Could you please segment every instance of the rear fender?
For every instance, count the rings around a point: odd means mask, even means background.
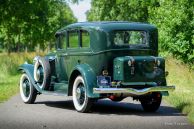
[[[21,64],[23,65],[19,66],[19,71],[22,71],[22,73],[26,73],[28,76],[32,84],[36,89],[38,92],[42,93],[42,91],[36,83],[34,79],[34,65],[30,64]]]
[[[77,65],[74,69],[74,70],[78,70],[81,74],[85,82],[87,92],[87,96],[91,98],[98,98],[99,96],[99,94],[95,93],[93,93],[93,88],[96,88],[97,86],[97,80],[96,75],[90,66],[86,64],[81,64]]]

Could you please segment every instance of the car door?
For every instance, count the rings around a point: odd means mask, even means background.
[[[79,54],[80,48],[80,44],[79,40],[80,40],[79,34],[79,30],[75,28],[74,29],[68,30],[67,33],[67,54],[69,58],[67,59],[69,59],[69,63],[67,65],[68,69],[67,72],[70,77],[71,73],[76,65],[78,64],[80,56]]]
[[[69,62],[67,65],[68,69],[67,72],[69,76],[73,70],[76,66],[77,65],[85,63],[88,63],[91,57],[88,55],[91,55],[90,42],[90,36],[88,31],[82,29],[78,29],[74,28],[76,29],[72,29],[67,32],[67,38],[68,36],[67,45],[67,51]]]
[[[58,82],[66,82],[66,83],[68,82],[67,69],[68,69],[67,65],[69,60],[68,61],[67,49],[66,51],[67,46],[66,48],[67,44],[67,32],[65,31],[61,32],[57,37],[57,44],[56,48],[57,46],[56,54],[57,52],[56,57],[56,73]]]

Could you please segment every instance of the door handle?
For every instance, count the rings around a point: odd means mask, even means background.
[[[69,55],[66,53],[64,53],[59,55],[62,57]]]

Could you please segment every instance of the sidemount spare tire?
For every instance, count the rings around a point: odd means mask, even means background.
[[[49,60],[45,59],[47,58],[42,57],[38,57],[36,61],[35,60],[34,69],[34,78],[38,86],[43,90],[47,90],[49,87],[51,79],[51,71],[50,67]]]

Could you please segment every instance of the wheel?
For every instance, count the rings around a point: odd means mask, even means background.
[[[81,113],[87,112],[89,111],[92,105],[93,101],[92,99],[87,96],[86,92],[86,88],[84,80],[82,76],[78,76],[75,80],[73,85],[73,89],[72,93],[73,97],[73,102],[75,109],[79,112],[83,112]]]
[[[145,98],[140,99],[141,104],[144,110],[145,111],[149,112],[153,112],[157,111],[160,106],[162,98],[162,97],[161,93],[155,92],[154,91],[151,95],[147,96],[143,97]]]
[[[32,84],[27,74],[24,73],[21,77],[20,80],[20,95],[24,103],[26,103],[30,104],[34,103],[35,100],[37,95],[37,91]]]
[[[38,85],[41,89],[46,90],[49,88],[51,77],[51,73],[49,61],[42,57],[39,57],[37,61],[35,62],[34,69],[34,78]]]

